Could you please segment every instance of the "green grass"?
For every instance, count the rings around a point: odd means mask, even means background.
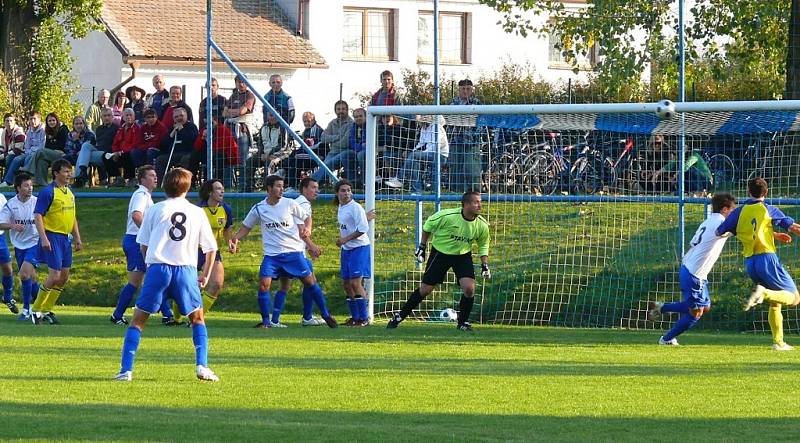
[[[490,441],[798,441],[797,380],[800,373],[796,354],[771,352],[765,335],[690,333],[681,338],[681,348],[657,347],[658,333],[616,330],[478,326],[474,334],[462,334],[450,325],[408,322],[392,332],[380,325],[356,329],[300,328],[295,317],[287,319],[292,327],[282,330],[254,330],[252,315],[221,313],[209,314],[210,364],[222,380],[216,384],[197,382],[193,372],[193,350],[188,328],[164,328],[153,321],[143,333],[132,384],[108,381],[118,369],[123,329],[107,323],[107,308],[66,308],[59,310],[62,326],[35,326],[17,321],[7,314],[0,315],[0,439],[166,441]]]

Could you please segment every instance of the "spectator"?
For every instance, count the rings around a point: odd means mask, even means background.
[[[284,163],[286,164],[286,171],[285,176],[287,188],[284,192],[294,192],[302,178],[302,173],[311,169],[316,165],[307,152],[301,147],[294,149]],[[323,129],[317,124],[314,113],[306,112],[302,116],[302,120],[305,128],[301,136],[307,147],[313,151],[322,158],[324,154],[321,149],[322,145],[319,141],[323,133]]]
[[[224,120],[223,114],[227,101],[224,97],[219,95],[219,86],[216,78],[211,78],[211,111],[213,116],[220,122]],[[208,98],[206,97],[200,102],[199,111],[200,130],[207,127],[206,121],[207,103]]]
[[[123,111],[127,106],[128,101],[127,97],[124,92],[118,91],[114,99],[114,103],[112,107],[113,123],[119,126],[122,124],[123,115]]]
[[[321,136],[320,141],[329,145],[329,151],[324,160],[325,165],[333,172],[343,165],[347,158],[354,153],[349,148],[349,133],[354,120],[349,117],[348,104],[344,101],[340,100],[335,103],[334,109],[336,116],[329,124]],[[318,182],[322,182],[324,170],[320,167],[311,177]]]
[[[180,107],[175,109],[173,114],[174,120],[171,130],[167,136],[163,139],[160,148],[162,153],[155,159],[155,165],[159,180],[162,180],[169,166],[180,166],[187,169],[191,167],[192,154],[194,150],[194,145],[198,135],[198,130],[194,123],[188,120],[188,116],[185,109]]]
[[[246,84],[241,77],[237,76],[235,80],[236,87],[228,101],[227,107],[224,111],[225,124],[228,125],[237,141],[239,150],[240,160],[239,164],[243,169],[238,172],[243,182],[245,177],[252,175],[252,171],[246,171],[246,163],[252,143],[252,134],[256,134],[255,120],[253,112],[255,108],[256,99],[254,94],[249,90]],[[245,184],[240,182],[241,190],[246,190]]]
[[[145,91],[141,88],[137,86],[131,86],[126,89],[125,94],[128,100],[127,108],[134,109],[136,120],[140,125],[144,123],[144,113],[146,106],[144,99]]]
[[[265,100],[275,109],[284,121],[291,125],[295,117],[295,107],[292,99],[282,88],[282,77],[277,74],[272,74],[269,81],[271,89],[265,96]],[[264,122],[266,122],[269,112],[269,110],[265,107],[263,111]]]
[[[407,154],[412,151],[415,145],[415,138],[416,130],[413,120],[394,116],[383,116],[381,120],[381,125],[378,126],[378,150],[384,152],[379,163],[380,171],[377,175],[380,177],[397,177],[401,168],[402,163]]]
[[[152,109],[149,109],[144,112],[145,123],[141,126],[140,133],[140,140],[138,144],[138,148],[131,153],[135,165],[149,164],[154,165],[156,157],[160,156],[160,149],[162,140],[167,136],[167,128],[158,120],[156,112]]]
[[[28,159],[20,170],[30,173],[34,176],[34,184],[37,186],[46,186],[48,182],[49,168],[51,163],[65,155],[65,149],[69,135],[69,131],[66,125],[61,122],[56,113],[51,113],[46,116],[45,131],[45,144],[43,148],[33,153]]]
[[[660,134],[655,134],[650,137],[647,148],[641,150],[642,158],[642,180],[646,190],[658,193],[668,191],[670,187],[669,182],[660,177],[665,166],[671,159],[671,149],[665,146],[664,136]]]
[[[35,152],[43,149],[46,139],[45,125],[41,120],[41,114],[37,111],[33,111],[28,114],[28,129],[26,132],[24,144],[22,153],[18,155],[10,155],[6,157],[6,172],[3,183],[0,183],[0,188],[6,188],[11,187],[16,173]]]
[[[84,143],[81,147],[76,164],[78,172],[75,181],[76,187],[81,187],[88,182],[90,178],[88,172],[89,165],[97,166],[100,178],[101,185],[107,184],[109,175],[104,162],[104,154],[111,152],[114,138],[119,127],[113,123],[113,115],[110,108],[104,108],[101,113],[101,125],[96,128],[95,135],[95,145]]]
[[[128,108],[124,110],[123,124],[116,133],[112,145],[112,155],[106,160],[110,160],[106,163],[114,170],[118,171],[121,166],[123,170],[123,177],[119,177],[109,186],[116,187],[121,187],[126,185],[138,186],[138,182],[134,179],[136,166],[132,152],[136,150],[141,137],[141,129],[139,125],[136,121],[135,110]]]
[[[146,109],[153,109],[159,115],[170,95],[169,91],[165,87],[166,83],[163,75],[159,74],[153,77],[152,83],[156,91],[150,95],[146,102]]]
[[[286,133],[283,127],[279,124],[277,119],[272,112],[267,114],[267,121],[260,131],[261,146],[256,154],[247,160],[247,168],[248,174],[245,176],[244,185],[246,192],[252,192],[252,183],[254,180],[255,172],[261,165],[265,166],[265,174],[270,175],[280,161],[287,157],[286,146]]]
[[[94,146],[96,143],[95,134],[86,125],[84,117],[80,116],[73,117],[73,129],[70,133],[64,149],[65,153],[64,158],[68,160],[72,165],[77,163],[78,156],[84,144],[88,144]]]
[[[182,88],[179,86],[172,86],[169,91],[170,95],[170,101],[162,105],[162,109],[159,118],[167,129],[168,128],[173,126],[173,116],[175,109],[180,108],[185,109],[187,116],[187,121],[193,122],[193,117],[191,108],[188,105],[182,98]]]
[[[480,191],[481,164],[479,142],[475,128],[470,126],[451,126],[448,133],[451,147],[449,164],[450,180],[450,190],[462,194],[468,191]],[[482,103],[475,97],[473,83],[468,78],[458,81],[458,96],[453,99],[451,105],[479,105]]]
[[[349,132],[348,142],[349,148],[354,153],[349,156],[345,157],[345,163],[344,167],[347,177],[351,180],[353,188],[363,188],[364,182],[365,151],[366,133],[366,111],[362,108],[356,108],[352,113],[354,121]]]
[[[390,71],[386,70],[380,74],[381,87],[372,97],[369,104],[371,106],[384,106],[399,105],[403,104],[402,99],[394,83],[393,75]]]
[[[238,146],[234,137],[230,130],[217,115],[212,114],[212,119],[213,125],[211,149],[212,147],[212,170],[215,171],[215,177],[222,176],[223,183],[226,188],[231,187],[233,182],[233,171],[231,166],[238,166],[239,162]],[[194,146],[196,154],[193,160],[193,164],[198,164],[199,162],[207,160],[207,128],[204,127],[200,129],[200,135],[196,140]]]
[[[3,155],[2,160],[10,155],[18,155],[24,153],[25,135],[25,130],[16,124],[16,119],[14,115],[10,113],[6,113],[4,117],[3,136],[0,140],[1,155]]]
[[[405,181],[411,181],[411,192],[420,194],[424,189],[424,182],[423,177],[426,171],[435,164],[437,151],[440,156],[441,167],[447,162],[449,150],[447,136],[444,129],[444,118],[440,116],[418,116],[421,128],[420,138],[414,150],[408,155],[398,176],[389,179],[384,183],[391,188],[402,188]],[[431,118],[436,119],[436,124],[432,123]]]
[[[711,189],[713,176],[707,163],[699,152],[694,151],[687,147],[687,152],[684,163],[685,192],[699,192],[704,193]],[[664,182],[670,191],[677,191],[677,182],[679,177],[678,158],[677,149],[670,150],[669,161],[660,169],[655,172],[651,180],[654,183]],[[659,180],[663,176],[667,178]]]
[[[85,119],[86,123],[92,131],[96,131],[97,126],[101,125],[101,113],[103,109],[109,107],[110,92],[106,89],[101,89],[98,94],[97,101],[90,105],[85,114]]]

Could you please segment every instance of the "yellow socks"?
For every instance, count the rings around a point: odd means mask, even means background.
[[[783,317],[781,311],[782,305],[779,304],[775,305],[771,305],[769,309],[768,318],[769,323],[773,338],[773,343],[778,344],[782,344],[784,339],[783,328]]]
[[[213,304],[217,301],[217,297],[213,297],[206,292],[207,291],[202,291],[202,296],[204,313],[210,311]]]
[[[49,299],[51,289],[48,288],[42,285],[35,301],[31,309],[35,312],[43,312],[43,307],[46,303],[45,302],[48,297]]]
[[[764,296],[764,300],[769,302],[790,305],[794,304],[795,294],[791,292],[784,290],[772,290],[764,288],[763,290]]]
[[[47,312],[52,311],[54,307],[62,293],[63,289],[62,287],[54,287],[49,290],[48,297],[44,300],[42,307],[42,312]]]

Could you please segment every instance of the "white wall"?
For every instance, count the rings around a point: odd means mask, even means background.
[[[93,31],[85,38],[81,40],[70,40],[71,54],[75,60],[72,71],[81,89],[76,95],[75,99],[87,105],[91,103],[89,99],[93,87],[98,91],[104,88],[110,89],[120,82],[120,70],[124,66],[121,54],[104,32]]]

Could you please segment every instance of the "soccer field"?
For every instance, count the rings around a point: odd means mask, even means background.
[[[251,315],[212,312],[209,316],[210,365],[222,380],[217,384],[198,382],[194,376],[194,353],[188,328],[164,328],[154,319],[144,333],[132,384],[109,381],[117,373],[124,330],[107,323],[108,308],[66,308],[58,311],[64,325],[35,327],[6,313],[0,316],[0,402],[3,420],[0,439],[84,440],[315,441],[695,441],[797,441],[800,437],[797,406],[799,367],[796,354],[772,352],[767,335],[691,333],[681,337],[681,347],[657,347],[658,332],[614,330],[517,327],[478,325],[474,334],[459,333],[452,325],[408,322],[392,332],[379,325],[367,328],[300,328],[296,317],[288,318],[289,329],[254,330]]]

